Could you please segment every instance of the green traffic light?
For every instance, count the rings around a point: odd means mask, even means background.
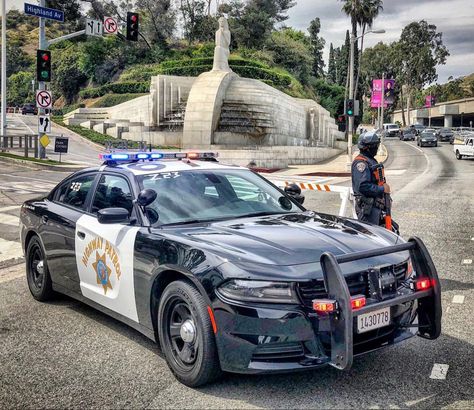
[[[48,78],[48,72],[46,71],[42,71],[41,73],[41,77],[44,78]]]

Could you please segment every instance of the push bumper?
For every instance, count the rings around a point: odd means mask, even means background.
[[[349,369],[352,365],[354,353],[353,351],[354,317],[381,309],[417,300],[418,304],[417,312],[418,318],[418,336],[429,339],[435,339],[441,334],[441,318],[442,314],[441,301],[441,292],[439,280],[435,266],[424,244],[420,239],[415,237],[411,239],[406,243],[376,250],[360,252],[337,256],[327,253],[321,255],[321,263],[329,298],[336,301],[338,308],[336,314],[330,316],[331,342],[331,359],[329,364],[341,370]],[[409,250],[417,276],[428,279],[431,285],[429,289],[413,292],[408,292],[387,300],[365,306],[355,311],[352,309],[351,296],[345,279],[338,264],[352,262],[352,261]]]

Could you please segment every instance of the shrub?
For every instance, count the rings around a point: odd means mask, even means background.
[[[98,100],[91,105],[91,107],[100,108],[111,107],[133,99],[147,94],[142,93],[136,94],[126,93],[128,94],[107,94],[103,96]]]
[[[100,87],[83,89],[79,93],[80,97],[85,98],[97,98],[109,93],[120,94],[130,94],[145,93],[149,92],[149,82],[123,82],[121,83],[114,83],[106,84]]]

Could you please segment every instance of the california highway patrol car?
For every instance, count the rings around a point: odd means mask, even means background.
[[[301,205],[304,198],[293,185],[281,190],[249,169],[220,164],[212,153],[116,152],[102,155],[104,165],[74,173],[62,182],[46,197],[25,202],[21,211],[21,238],[25,253],[28,285],[35,300],[46,301],[59,292],[84,302],[131,326],[159,343],[171,370],[180,381],[190,386],[198,386],[216,379],[221,372],[258,373],[312,369],[329,364],[339,369],[348,369],[357,355],[399,342],[416,334],[426,339],[436,339],[440,333],[441,309],[439,280],[431,258],[421,240],[413,238],[406,242],[388,230],[349,219],[307,211]]]

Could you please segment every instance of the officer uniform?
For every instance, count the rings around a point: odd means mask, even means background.
[[[360,136],[358,145],[360,149],[360,153],[353,161],[351,170],[352,180],[352,185],[356,202],[356,212],[359,220],[378,225],[383,224],[382,215],[382,211],[384,208],[384,186],[379,186],[374,172],[378,163],[374,157],[380,141],[379,137],[373,132],[367,132]],[[367,149],[370,146],[371,150]]]

